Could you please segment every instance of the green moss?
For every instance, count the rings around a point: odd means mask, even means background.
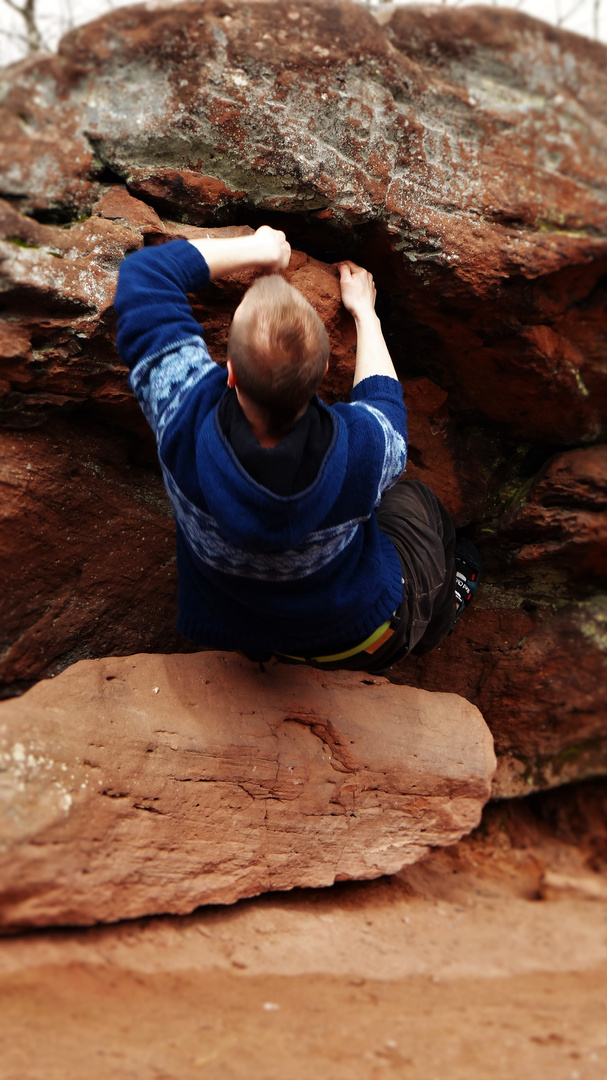
[[[556,215],[554,219],[537,218],[535,223],[538,231],[543,232],[557,233],[563,235],[584,238],[592,237],[597,235],[597,231],[595,227],[589,227],[578,229],[565,226],[565,215],[561,213]]]
[[[582,634],[602,652],[607,652],[607,594],[599,594],[589,599],[581,602],[577,606],[577,624]]]
[[[596,738],[564,748],[553,755],[525,760],[525,768],[520,779],[531,789],[541,790],[574,780],[580,780],[591,776],[604,775],[607,762],[607,739]],[[574,771],[570,770],[573,765]]]
[[[38,249],[40,245],[17,236],[6,236],[6,241],[15,245],[16,246],[21,248]]]
[[[535,480],[535,475],[522,480],[518,479],[513,479],[505,484],[502,488],[499,493],[505,504],[508,510],[521,506],[526,500],[528,494]]]
[[[581,756],[586,750],[593,748],[587,743],[585,744],[577,745],[566,748],[560,751],[551,758],[551,763],[558,767],[575,760]]]

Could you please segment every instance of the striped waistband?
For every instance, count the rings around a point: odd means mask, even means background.
[[[360,643],[347,650],[329,655],[305,657],[278,653],[286,658],[304,663],[312,661],[316,663],[327,663],[340,661],[356,655],[362,652],[373,654],[392,637],[395,631],[393,624],[398,613],[394,612],[392,616]]]

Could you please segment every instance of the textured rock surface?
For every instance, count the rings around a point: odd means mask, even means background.
[[[115,323],[112,307],[119,263],[124,256],[144,243],[181,236],[226,235],[247,231],[246,226],[212,230],[161,221],[156,212],[118,186],[110,186],[87,221],[65,228],[43,225],[16,212],[7,202],[0,202],[0,252],[7,318],[0,322],[0,381],[4,392],[0,418],[0,551],[10,585],[0,595],[0,683],[8,694],[85,656],[152,649],[166,651],[189,649],[176,630],[176,581],[172,515],[157,473],[155,446],[114,349]],[[295,250],[286,276],[313,304],[326,324],[332,347],[331,367],[322,388],[327,401],[347,396],[352,379],[355,343],[353,323],[341,305],[337,269]],[[233,311],[255,275],[245,274],[219,282],[192,300],[215,359],[224,360],[229,325]]]
[[[129,440],[115,432],[111,441],[102,427],[68,425],[60,420],[42,429],[0,432],[0,555],[5,583],[0,599],[2,642],[0,677],[10,692],[90,654],[92,647],[100,653],[113,653],[119,639],[121,651],[145,647],[169,650],[188,647],[176,630],[174,530],[170,508],[154,473],[129,461]]]
[[[592,578],[602,582],[607,581],[607,446],[601,445],[560,454],[547,463],[534,480],[528,492],[524,492],[515,499],[500,524],[500,532],[504,540],[520,544],[515,556],[515,565],[522,567],[542,562],[566,569],[575,580]]]
[[[348,235],[367,241],[387,289],[395,294],[416,338],[461,402],[520,436],[567,442],[595,437],[603,429],[606,404],[604,278],[607,256],[606,146],[607,86],[606,47],[546,26],[522,14],[484,9],[396,9],[383,27],[359,5],[344,2],[308,3],[208,0],[149,10],[144,6],[122,9],[65,37],[58,56],[12,68],[3,108],[4,192],[23,211],[68,220],[92,206],[105,177],[119,177],[164,214],[202,226],[280,212],[298,234],[341,247]]]
[[[354,1080],[409,1075],[447,1080],[537,1080],[545,1077],[567,1080],[578,1070],[586,1080],[604,1080],[606,1067],[607,943],[605,932],[607,873],[607,786],[596,782],[486,808],[479,828],[471,835],[388,878],[325,889],[270,894],[230,907],[207,906],[186,917],[147,918],[109,926],[31,931],[0,939],[1,1067],[6,1077],[31,1080],[157,1080],[161,1077],[214,1080],[309,1080],[310,1076]]]
[[[492,728],[501,765],[493,786],[496,795],[507,796],[607,771],[607,597],[604,591],[607,561],[607,447],[597,446],[561,453],[550,459],[535,477],[520,486],[494,533],[488,522],[490,541],[485,549],[488,565],[484,584],[477,600],[447,640],[427,658],[410,657],[390,674],[393,681],[464,694],[480,708]]]
[[[160,912],[188,913],[201,903],[227,903],[268,890],[327,884],[350,878],[373,878],[419,859],[431,846],[451,844],[478,824],[495,765],[491,736],[478,710],[456,695],[433,695],[352,673],[322,673],[276,665],[266,670],[237,657],[213,653],[184,657],[141,656],[83,662],[0,707],[1,766],[0,923],[3,927],[91,923]]]
[[[407,659],[391,672],[391,681],[433,690],[462,693],[484,711],[495,738],[499,764],[493,787],[494,797],[509,797],[607,771],[607,742],[605,721],[607,702],[607,605],[603,598],[565,605],[555,612],[547,602],[531,612],[524,609],[516,593],[486,588],[483,596],[458,624],[455,632],[428,657]]]
[[[206,229],[161,220],[152,208],[129,195],[123,187],[112,184],[96,204],[91,218],[70,227],[47,226],[16,212],[8,202],[0,199],[0,257],[3,315],[0,325],[0,391],[2,395],[1,426],[17,428],[40,424],[52,413],[65,412],[85,403],[100,418],[142,433],[148,431],[126,381],[127,372],[116,355],[113,304],[119,266],[124,256],[148,243],[183,237],[228,236],[249,232],[248,226]],[[295,250],[286,276],[316,308],[327,327],[332,349],[332,364],[322,391],[330,401],[350,393],[356,337],[353,324],[341,304],[337,269]],[[206,336],[215,360],[224,361],[230,317],[256,274],[246,273],[216,283],[197,298],[192,298],[197,315],[205,327]]]
[[[135,247],[220,226],[239,229],[266,221],[285,227],[296,250],[287,275],[314,303],[329,328],[334,360],[323,392],[329,401],[348,394],[354,349],[353,326],[340,308],[333,259],[349,254],[371,267],[380,286],[378,306],[410,407],[410,474],[430,484],[483,550],[486,568],[481,597],[442,648],[424,660],[408,659],[390,678],[445,692],[454,688],[480,706],[502,758],[498,791],[508,793],[606,769],[606,558],[605,463],[604,436],[607,339],[606,49],[513,12],[479,8],[409,7],[383,14],[383,26],[356,4],[206,2],[122,9],[65,37],[58,56],[24,61],[7,72],[0,128],[0,254],[3,276],[0,319],[1,551],[11,579],[0,597],[0,693],[13,694],[81,657],[190,647],[176,635],[172,532],[150,437],[114,351],[111,301],[120,258]],[[229,319],[249,279],[218,283],[194,301],[215,358],[223,359]]]

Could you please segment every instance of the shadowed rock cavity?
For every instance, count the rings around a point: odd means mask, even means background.
[[[176,635],[172,525],[156,468],[154,448],[115,352],[112,301],[119,261],[132,249],[214,227],[245,228],[266,221],[284,227],[296,250],[287,276],[307,295],[328,325],[332,348],[331,373],[322,391],[329,401],[348,396],[355,344],[353,326],[340,307],[334,259],[348,255],[371,267],[379,286],[378,306],[410,407],[410,474],[429,483],[483,552],[487,566],[482,593],[447,642],[427,659],[406,661],[390,678],[436,690],[456,690],[480,706],[494,734],[501,763],[496,791],[509,794],[604,770],[607,751],[605,720],[605,552],[607,535],[604,443],[607,408],[607,131],[607,49],[517,13],[486,8],[407,7],[383,14],[381,23],[356,4],[210,1],[161,8],[125,7],[64,37],[57,56],[26,60],[6,70],[0,129],[0,254],[4,278],[0,324],[2,554],[10,583],[2,598],[0,674],[9,695],[85,656],[190,647]],[[193,301],[216,360],[223,359],[230,317],[251,277],[217,283]]]

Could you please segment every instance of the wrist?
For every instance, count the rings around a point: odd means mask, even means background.
[[[373,306],[367,306],[352,313],[357,329],[368,326],[377,327],[380,323],[379,318]]]

